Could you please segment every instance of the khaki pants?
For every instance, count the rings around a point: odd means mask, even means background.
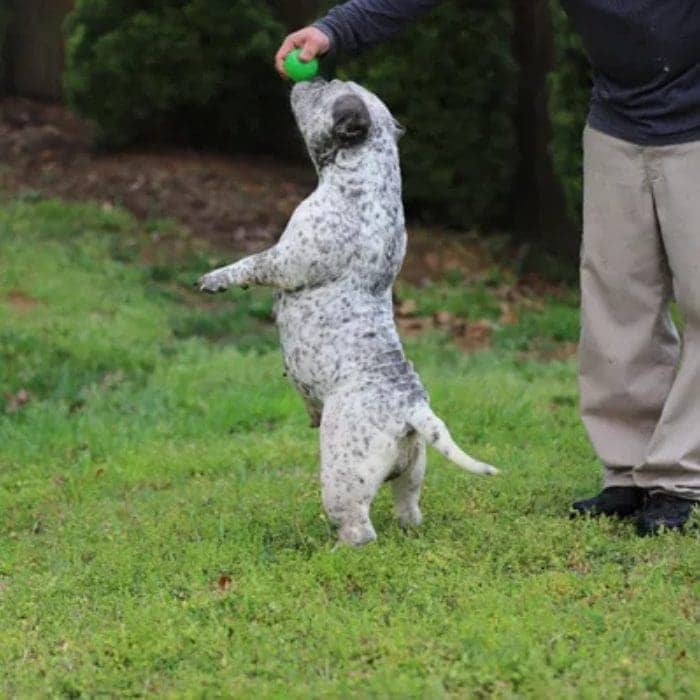
[[[586,127],[584,134],[584,231],[581,270],[582,302],[582,333],[580,349],[581,415],[594,447],[605,468],[605,486],[634,486],[700,501],[700,141],[661,147],[640,147]],[[682,344],[669,314],[669,303],[675,294],[685,326]]]

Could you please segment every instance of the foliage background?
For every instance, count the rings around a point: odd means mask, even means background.
[[[513,17],[510,0],[499,0],[482,6],[450,0],[441,4],[434,12],[389,44],[376,49],[341,69],[340,76],[366,84],[386,101],[409,133],[402,146],[402,164],[405,180],[405,200],[413,212],[433,220],[437,217],[449,224],[466,227],[492,224],[504,214],[518,156],[513,118],[517,85],[517,70],[511,48]]]
[[[79,0],[67,23],[67,67],[65,79],[67,99],[78,112],[93,119],[99,126],[101,142],[117,146],[136,140],[173,139],[201,145],[223,147],[235,151],[284,150],[291,126],[286,107],[286,89],[281,81],[270,79],[270,60],[285,31],[267,4],[246,0],[149,0],[137,3],[126,0]]]
[[[590,96],[591,70],[579,38],[574,32],[570,22],[557,0],[552,0],[551,6],[555,43],[555,65],[548,78],[549,92],[549,114],[552,127],[552,137],[550,148],[554,169],[565,195],[569,217],[580,226],[582,207],[582,132],[585,124]]]
[[[68,98],[76,110],[98,122],[102,143],[121,145],[136,140],[172,140],[240,152],[261,151],[285,156],[301,154],[286,100],[286,86],[271,78],[270,60],[285,30],[282,19],[296,16],[289,2],[253,2],[249,0],[151,0],[144,2],[79,0],[67,24],[68,64],[65,81]],[[352,62],[340,59],[339,75],[365,83],[380,94],[411,133],[402,146],[406,203],[411,214],[461,228],[491,226],[505,221],[512,207],[513,177],[519,158],[516,136],[518,70],[513,56],[514,6],[510,0],[471,5],[449,0],[394,41]],[[549,112],[553,127],[551,153],[556,173],[566,194],[570,220],[580,222],[580,133],[585,119],[589,76],[585,56],[558,4],[552,0],[557,62],[549,78]],[[300,3],[299,12],[319,14],[334,2]]]

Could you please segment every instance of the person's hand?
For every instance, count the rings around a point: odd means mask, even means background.
[[[317,28],[312,26],[308,26],[291,34],[286,37],[276,55],[275,60],[276,69],[284,79],[289,79],[284,69],[284,60],[289,53],[296,48],[301,48],[300,61],[307,62],[329,51],[331,43],[330,39],[324,32]]]

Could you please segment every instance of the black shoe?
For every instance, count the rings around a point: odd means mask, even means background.
[[[572,504],[572,517],[587,515],[594,517],[602,515],[615,516],[622,518],[633,516],[639,512],[644,506],[647,498],[646,490],[636,487],[607,487],[598,495],[589,499],[577,501]]]
[[[696,502],[690,500],[679,498],[669,494],[658,493],[651,495],[637,522],[637,531],[640,536],[656,535],[663,529],[670,530],[683,529],[690,517]]]

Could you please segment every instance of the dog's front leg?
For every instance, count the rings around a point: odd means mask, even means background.
[[[286,240],[281,240],[278,244],[263,252],[246,257],[235,263],[212,271],[202,276],[196,284],[199,290],[212,293],[222,292],[234,286],[245,287],[257,285],[272,287],[288,291],[296,290],[310,283],[318,283],[326,273],[323,265],[319,265],[318,257],[315,251],[296,246],[294,238],[290,237]]]
[[[197,281],[196,285],[200,291],[212,293],[223,292],[232,287],[246,287],[256,285],[271,285],[272,269],[271,251],[267,251],[246,257],[235,263],[211,271],[204,275]]]

